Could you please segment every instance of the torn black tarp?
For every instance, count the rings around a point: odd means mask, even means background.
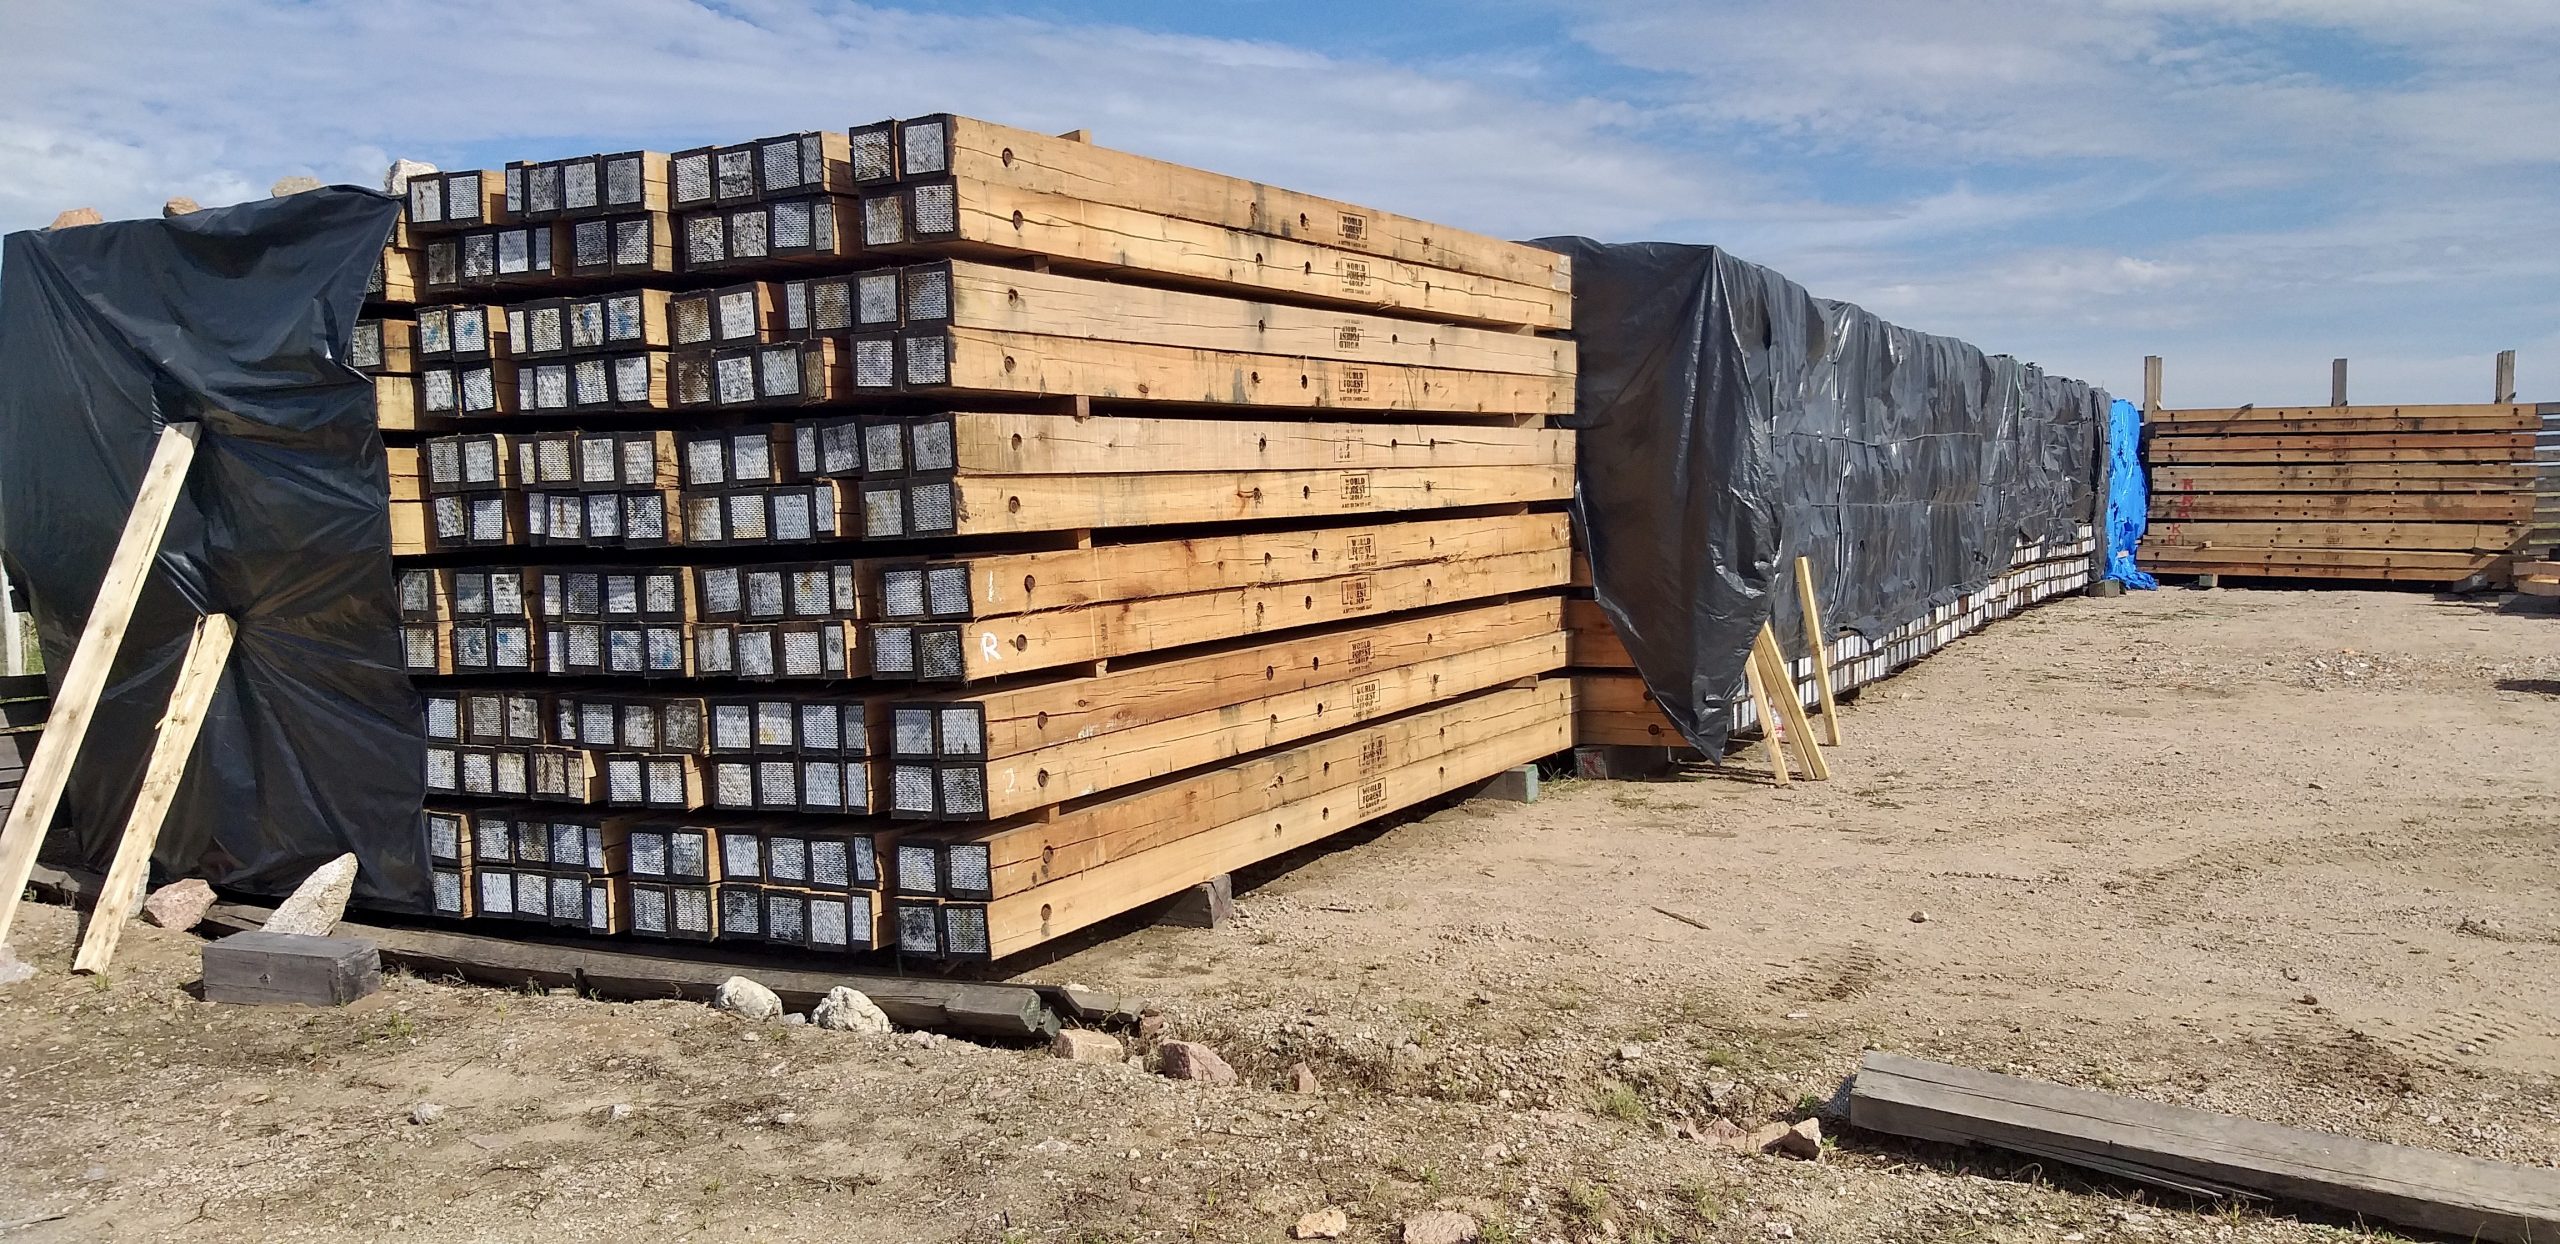
[[[342,362],[370,273],[397,218],[397,201],[365,190],[333,188],[176,217],[7,236],[0,248],[0,548],[32,601],[48,670],[62,670],[83,625],[163,424],[200,422],[199,451],[72,776],[46,858],[97,869],[109,862],[192,628],[205,612],[235,617],[238,640],[154,856],[158,869],[256,893],[285,893],[319,862],[352,851],[362,865],[357,895],[375,906],[420,909],[429,886],[413,820],[422,798],[424,739],[418,699],[399,666],[389,549],[387,478],[370,382]]]
[[[1794,556],[1812,556],[1826,623],[1872,639],[1995,578],[2022,542],[2069,542],[2092,517],[2096,432],[2108,402],[2103,392],[1961,342],[1897,327],[1849,304],[1815,298],[1783,276],[1706,245],[1603,244],[1571,237],[1540,242],[1573,258],[1578,351],[1576,523],[1592,564],[1596,594],[1656,700],[1694,746],[1720,752],[1749,646],[1763,622],[1773,622],[1790,655],[1804,652],[1791,576]]]

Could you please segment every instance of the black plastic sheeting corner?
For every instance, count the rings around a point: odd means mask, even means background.
[[[1592,564],[1595,593],[1656,700],[1693,746],[1720,755],[1750,644],[1768,621],[1791,657],[1805,654],[1792,560],[1811,556],[1826,625],[1872,639],[1988,583],[2008,568],[2019,542],[2070,542],[2093,519],[2098,437],[2110,399],[2104,392],[1946,337],[1902,329],[1850,304],[1816,298],[1783,276],[1710,246],[1552,238],[1535,243],[1573,259],[1579,445],[1574,522]]]
[[[0,246],[0,548],[31,602],[49,671],[66,666],[164,423],[200,423],[198,454],[77,762],[45,857],[96,870],[109,862],[193,626],[207,612],[235,616],[236,645],[154,856],[161,876],[193,875],[250,893],[285,894],[319,863],[351,851],[361,864],[356,894],[370,905],[418,911],[430,887],[413,820],[423,798],[424,736],[419,699],[399,666],[385,460],[369,380],[343,363],[368,278],[398,217],[397,201],[363,189],[336,187],[177,217],[9,235]]]

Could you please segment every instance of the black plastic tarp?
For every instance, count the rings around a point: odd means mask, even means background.
[[[48,670],[67,665],[163,424],[198,422],[199,451],[79,757],[45,858],[100,869],[110,859],[192,629],[204,613],[229,612],[238,624],[234,650],[154,857],[158,869],[256,893],[286,893],[313,867],[345,851],[361,862],[357,894],[373,905],[417,909],[429,888],[413,820],[423,795],[424,741],[418,698],[400,667],[389,551],[387,476],[369,380],[343,363],[368,276],[397,218],[397,201],[365,190],[332,188],[172,218],[9,235],[0,246],[0,549],[31,600]]]
[[[1850,304],[1815,298],[1785,277],[1709,246],[1557,239],[1540,242],[1573,258],[1579,363],[1577,525],[1592,564],[1595,592],[1656,700],[1691,743],[1712,755],[1721,751],[1748,649],[1763,622],[1773,622],[1789,654],[1803,654],[1792,560],[1811,556],[1827,625],[1874,638],[1988,583],[2008,567],[2020,542],[2068,542],[2092,519],[2097,436],[2109,400],[2103,392],[1953,339],[1900,328]]]

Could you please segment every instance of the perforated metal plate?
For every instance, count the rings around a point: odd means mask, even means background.
[[[709,937],[713,934],[711,900],[708,890],[695,887],[682,887],[671,890],[672,908],[670,931],[678,936],[697,937]]]
[[[954,843],[945,848],[943,863],[943,887],[946,893],[971,896],[985,896],[991,889],[990,857],[987,845],[974,843]]]
[[[616,259],[613,232],[608,222],[597,220],[575,222],[571,230],[571,263],[576,272],[587,273],[603,271],[612,267]]]
[[[625,208],[641,206],[645,196],[645,166],[641,155],[634,153],[606,157],[603,162],[603,203],[610,208]]]
[[[514,874],[503,871],[485,871],[478,874],[479,892],[478,912],[485,916],[503,916],[514,914]]]
[[[612,221],[614,242],[614,266],[626,270],[647,270],[654,266],[655,226],[653,218],[645,217]]]
[[[712,197],[711,159],[709,152],[680,153],[670,160],[670,187],[672,204],[679,206],[692,206],[709,202]]]
[[[686,236],[685,258],[688,265],[715,265],[728,258],[726,219],[721,213],[701,213],[684,217]]]
[[[724,939],[759,940],[763,937],[763,914],[762,893],[759,888],[725,881],[718,886],[720,916],[719,936]]]
[[[942,815],[948,817],[977,817],[985,815],[985,775],[982,768],[972,765],[943,768],[939,773]]]
[[[603,348],[607,343],[606,315],[603,300],[589,298],[571,303],[567,309],[566,322],[569,346],[574,350],[591,350]]]
[[[605,763],[607,799],[614,804],[637,805],[645,801],[646,788],[643,767],[638,757],[610,756]]]
[[[872,247],[887,247],[897,245],[905,240],[905,214],[901,197],[890,194],[865,197],[861,202],[863,244]]]
[[[810,493],[796,490],[774,492],[770,499],[771,507],[772,539],[785,542],[807,542],[821,534],[812,522]]]
[[[712,156],[713,193],[716,200],[722,202],[736,202],[754,197],[757,192],[753,170],[754,154],[751,144],[716,150]]]
[[[719,836],[723,877],[753,879],[762,877],[762,840],[756,833],[744,831],[724,831]]]
[[[902,843],[895,848],[896,890],[901,893],[932,895],[940,889],[939,852],[933,844]]]
[[[818,333],[844,331],[854,326],[853,280],[830,279],[807,283],[807,303],[802,309],[806,323],[794,325]]]
[[[929,816],[934,813],[936,788],[934,771],[929,765],[901,764],[892,767],[892,812],[912,816]]]
[[[814,205],[804,199],[773,203],[769,208],[770,244],[775,253],[806,253],[819,248],[823,241],[815,224]]]
[[[457,872],[435,869],[431,874],[434,910],[440,915],[457,916],[462,914],[464,893],[462,876]]]
[[[848,949],[848,904],[844,898],[812,897],[807,902],[807,945],[813,949],[832,950]]]
[[[876,625],[866,628],[873,674],[885,677],[912,677],[914,672],[913,627]]]
[[[898,949],[901,953],[937,957],[941,952],[939,925],[935,908],[928,904],[897,904],[893,910],[898,939]]]
[[[631,905],[631,926],[635,933],[652,936],[665,936],[670,930],[670,896],[667,888],[651,885],[635,885],[630,887]]]
[[[775,676],[776,664],[772,633],[767,628],[740,628],[737,635],[736,672],[740,677],[755,678],[769,678]]]
[[[850,886],[853,881],[847,843],[834,839],[813,839],[808,842],[808,881],[812,885],[824,888],[842,888]]]
[[[628,850],[626,866],[633,876],[660,877],[666,875],[668,860],[668,839],[663,832],[645,829],[633,829],[628,836]]]
[[[661,756],[650,758],[646,763],[649,802],[660,807],[683,808],[690,804],[692,797],[687,778],[687,769],[680,757]]]
[[[909,524],[913,535],[947,534],[956,530],[956,499],[954,485],[946,481],[913,483],[906,489]]]
[[[661,707],[661,731],[665,746],[672,750],[691,753],[703,751],[704,735],[703,709],[698,701],[677,699],[668,702]]]
[[[765,894],[766,933],[768,940],[788,944],[802,944],[806,942],[808,913],[805,899],[792,893],[768,890]]]
[[[731,213],[729,217],[729,241],[731,257],[735,259],[752,259],[765,257],[771,253],[771,219],[769,209],[755,208]]]
[[[935,617],[968,617],[972,611],[970,573],[966,565],[942,565],[929,568],[926,573],[925,608]]]
[[[625,540],[632,543],[654,543],[666,540],[666,496],[656,492],[635,492],[624,494]]]
[[[961,632],[955,627],[918,628],[916,677],[931,681],[959,681],[965,677],[965,657]]]
[[[944,706],[937,711],[937,732],[938,754],[948,757],[978,757],[984,754],[985,715],[983,706],[973,703]]]
[[[958,232],[956,186],[948,181],[914,186],[908,189],[906,209],[909,240],[923,241],[949,238]]]
[[[912,387],[934,387],[950,383],[950,342],[943,334],[934,333],[906,336],[900,339],[900,353],[904,360],[903,379],[905,384]]]
[[[738,613],[742,605],[741,590],[741,571],[735,567],[706,567],[699,571],[697,585],[701,593],[703,610],[711,616],[732,616]]]
[[[883,337],[856,340],[851,343],[854,385],[859,389],[892,389],[897,385],[897,344],[894,339]]]
[[[865,184],[893,180],[897,176],[896,149],[893,123],[884,122],[852,129],[849,133],[853,179],[858,183]]]
[[[735,760],[722,760],[714,763],[712,796],[715,807],[726,809],[751,809],[755,806],[754,773],[752,762]]]
[[[457,752],[449,747],[431,746],[426,749],[425,783],[428,790],[442,792],[453,792],[459,788],[459,767]]]
[[[919,473],[949,472],[957,468],[953,426],[949,419],[931,419],[915,422],[910,426],[909,443],[912,469]]]
[[[942,117],[906,121],[899,126],[902,176],[913,177],[946,172],[950,167],[948,124]]]
[[[446,694],[425,696],[426,735],[431,739],[446,741],[459,740],[458,704],[454,696]],[[429,658],[432,665],[433,633],[429,630]],[[413,653],[412,665],[416,664]]]
[[[787,400],[799,398],[804,392],[801,364],[802,352],[798,346],[785,344],[767,347],[758,351],[758,381],[759,395],[766,400]]]
[[[623,507],[619,496],[608,493],[587,495],[585,520],[587,535],[591,540],[608,541],[620,538]]]
[[[724,405],[750,404],[756,400],[757,391],[754,373],[754,361],[751,352],[715,356],[715,382],[717,403]]]
[[[699,830],[680,830],[669,834],[669,874],[681,878],[703,878],[708,876],[709,860],[709,844],[706,832]]]

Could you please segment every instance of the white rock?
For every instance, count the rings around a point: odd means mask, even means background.
[[[762,1021],[775,1019],[782,1014],[782,1003],[773,991],[759,983],[742,976],[732,976],[719,985],[713,1004],[719,1009],[730,1012],[748,1020]]]
[[[1473,1244],[1481,1238],[1481,1229],[1476,1220],[1465,1214],[1452,1211],[1432,1210],[1408,1217],[1402,1226],[1402,1244]]]
[[[1621,1044],[1618,1050],[1618,1057],[1623,1061],[1630,1062],[1639,1061],[1643,1056],[1645,1050],[1639,1042],[1629,1041]]]
[[[430,175],[439,171],[434,165],[406,159],[396,159],[389,167],[384,177],[383,188],[386,193],[396,196],[405,196],[407,183],[413,177]]]
[[[860,991],[841,986],[831,989],[810,1014],[811,1022],[819,1028],[836,1031],[887,1034],[893,1030],[890,1021],[877,1005]]]
[[[1338,1207],[1328,1207],[1301,1217],[1292,1229],[1292,1238],[1300,1240],[1325,1239],[1337,1239],[1347,1233],[1349,1226],[1346,1212]]]
[[[412,1106],[409,1117],[413,1123],[421,1126],[430,1125],[442,1119],[446,1113],[446,1106],[429,1101],[421,1101]]]
[[[628,1120],[634,1115],[634,1108],[628,1104],[616,1103],[607,1107],[604,1113],[605,1120],[609,1123],[620,1123]]]
[[[781,1022],[786,1026],[800,1026],[809,1024],[809,1017],[805,1014],[794,1012],[783,1016]]]
[[[332,933],[342,918],[358,872],[356,856],[349,852],[332,860],[312,872],[263,924],[263,931],[325,937]]]
[[[32,978],[35,974],[34,966],[18,958],[13,949],[4,943],[0,943],[0,985],[15,984]]]
[[[271,189],[271,197],[281,198],[322,188],[322,183],[315,178],[305,175],[295,175],[283,178],[274,183]]]

